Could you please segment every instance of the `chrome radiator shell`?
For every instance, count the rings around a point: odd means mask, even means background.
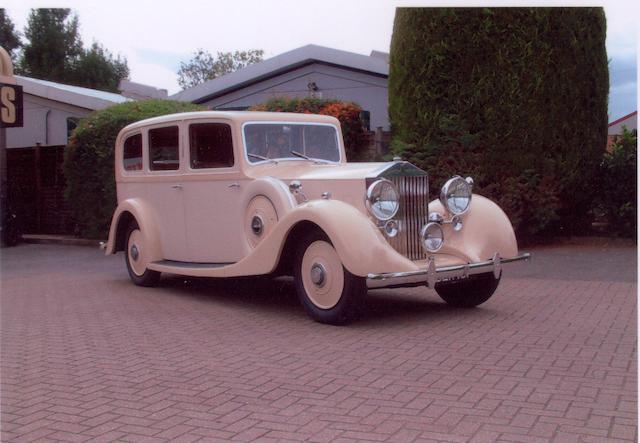
[[[422,227],[428,220],[428,211],[429,197],[428,178],[426,174],[425,175],[389,176],[385,178],[393,182],[400,194],[400,207],[397,214],[394,218],[398,222],[399,228],[399,232],[395,237],[387,239],[391,246],[398,252],[411,260],[422,260],[427,258],[427,254],[422,247],[420,239],[420,231]]]

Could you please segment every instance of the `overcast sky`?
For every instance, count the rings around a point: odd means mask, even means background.
[[[9,0],[4,3],[18,30],[23,31],[30,7],[69,7],[75,10],[79,17],[83,42],[86,46],[96,40],[115,53],[126,57],[131,73],[131,80],[167,89],[170,94],[180,90],[176,79],[180,61],[187,61],[196,49],[202,48],[211,52],[260,48],[265,50],[265,59],[310,43],[368,55],[373,50],[389,52],[395,7],[405,5],[444,6],[479,5],[488,3],[403,1],[395,0],[230,0],[211,1],[185,0],[178,1],[124,0],[99,1],[89,0],[67,0],[57,3],[28,0]],[[637,43],[640,8],[638,1],[581,2],[581,5],[604,6],[607,17],[607,48],[610,61],[610,121],[637,109]],[[494,1],[490,5],[507,6],[515,3]],[[554,5],[550,2],[529,2],[528,5]]]

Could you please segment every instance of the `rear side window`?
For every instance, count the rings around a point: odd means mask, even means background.
[[[149,130],[149,163],[151,171],[174,170],[179,169],[179,131],[178,126],[172,126],[170,127],[159,128]]]
[[[190,164],[192,169],[217,168],[233,167],[234,163],[232,135],[230,126],[222,123],[201,123],[190,125],[189,129],[190,151]]]
[[[126,171],[138,171],[142,170],[143,163],[142,162],[142,137],[140,133],[127,138],[124,143],[123,154],[123,166]]]

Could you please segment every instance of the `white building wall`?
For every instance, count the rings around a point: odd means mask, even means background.
[[[56,146],[67,145],[67,118],[82,118],[91,112],[91,110],[24,93],[24,126],[20,128],[7,128],[7,148],[18,148],[39,146]]]

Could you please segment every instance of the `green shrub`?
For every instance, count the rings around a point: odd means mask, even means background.
[[[255,111],[285,112],[330,115],[336,118],[340,121],[344,140],[347,157],[350,161],[355,161],[362,160],[366,143],[364,128],[360,117],[362,110],[357,104],[328,99],[276,97],[264,103],[253,106],[250,110]]]
[[[67,185],[65,195],[71,206],[78,234],[92,238],[107,238],[112,215],[116,206],[116,199],[114,175],[114,150],[115,140],[120,130],[129,124],[146,118],[180,112],[203,110],[202,106],[166,100],[148,100],[150,101],[129,102],[113,106],[93,113],[81,121],[70,138],[69,145],[65,151],[64,168]]]
[[[601,178],[597,202],[598,212],[605,217],[613,234],[637,239],[637,130],[629,131],[624,127],[623,135],[614,145],[611,152],[605,154],[604,159],[600,167],[600,174]]]
[[[477,192],[500,202],[520,235],[532,235],[545,231],[570,233],[581,232],[591,221],[585,214],[591,207],[596,190],[593,184],[606,146],[608,71],[605,44],[605,18],[602,8],[397,8],[390,54],[389,109],[394,137],[393,148],[395,153],[429,171],[433,190],[437,191],[448,174],[474,175]]]

